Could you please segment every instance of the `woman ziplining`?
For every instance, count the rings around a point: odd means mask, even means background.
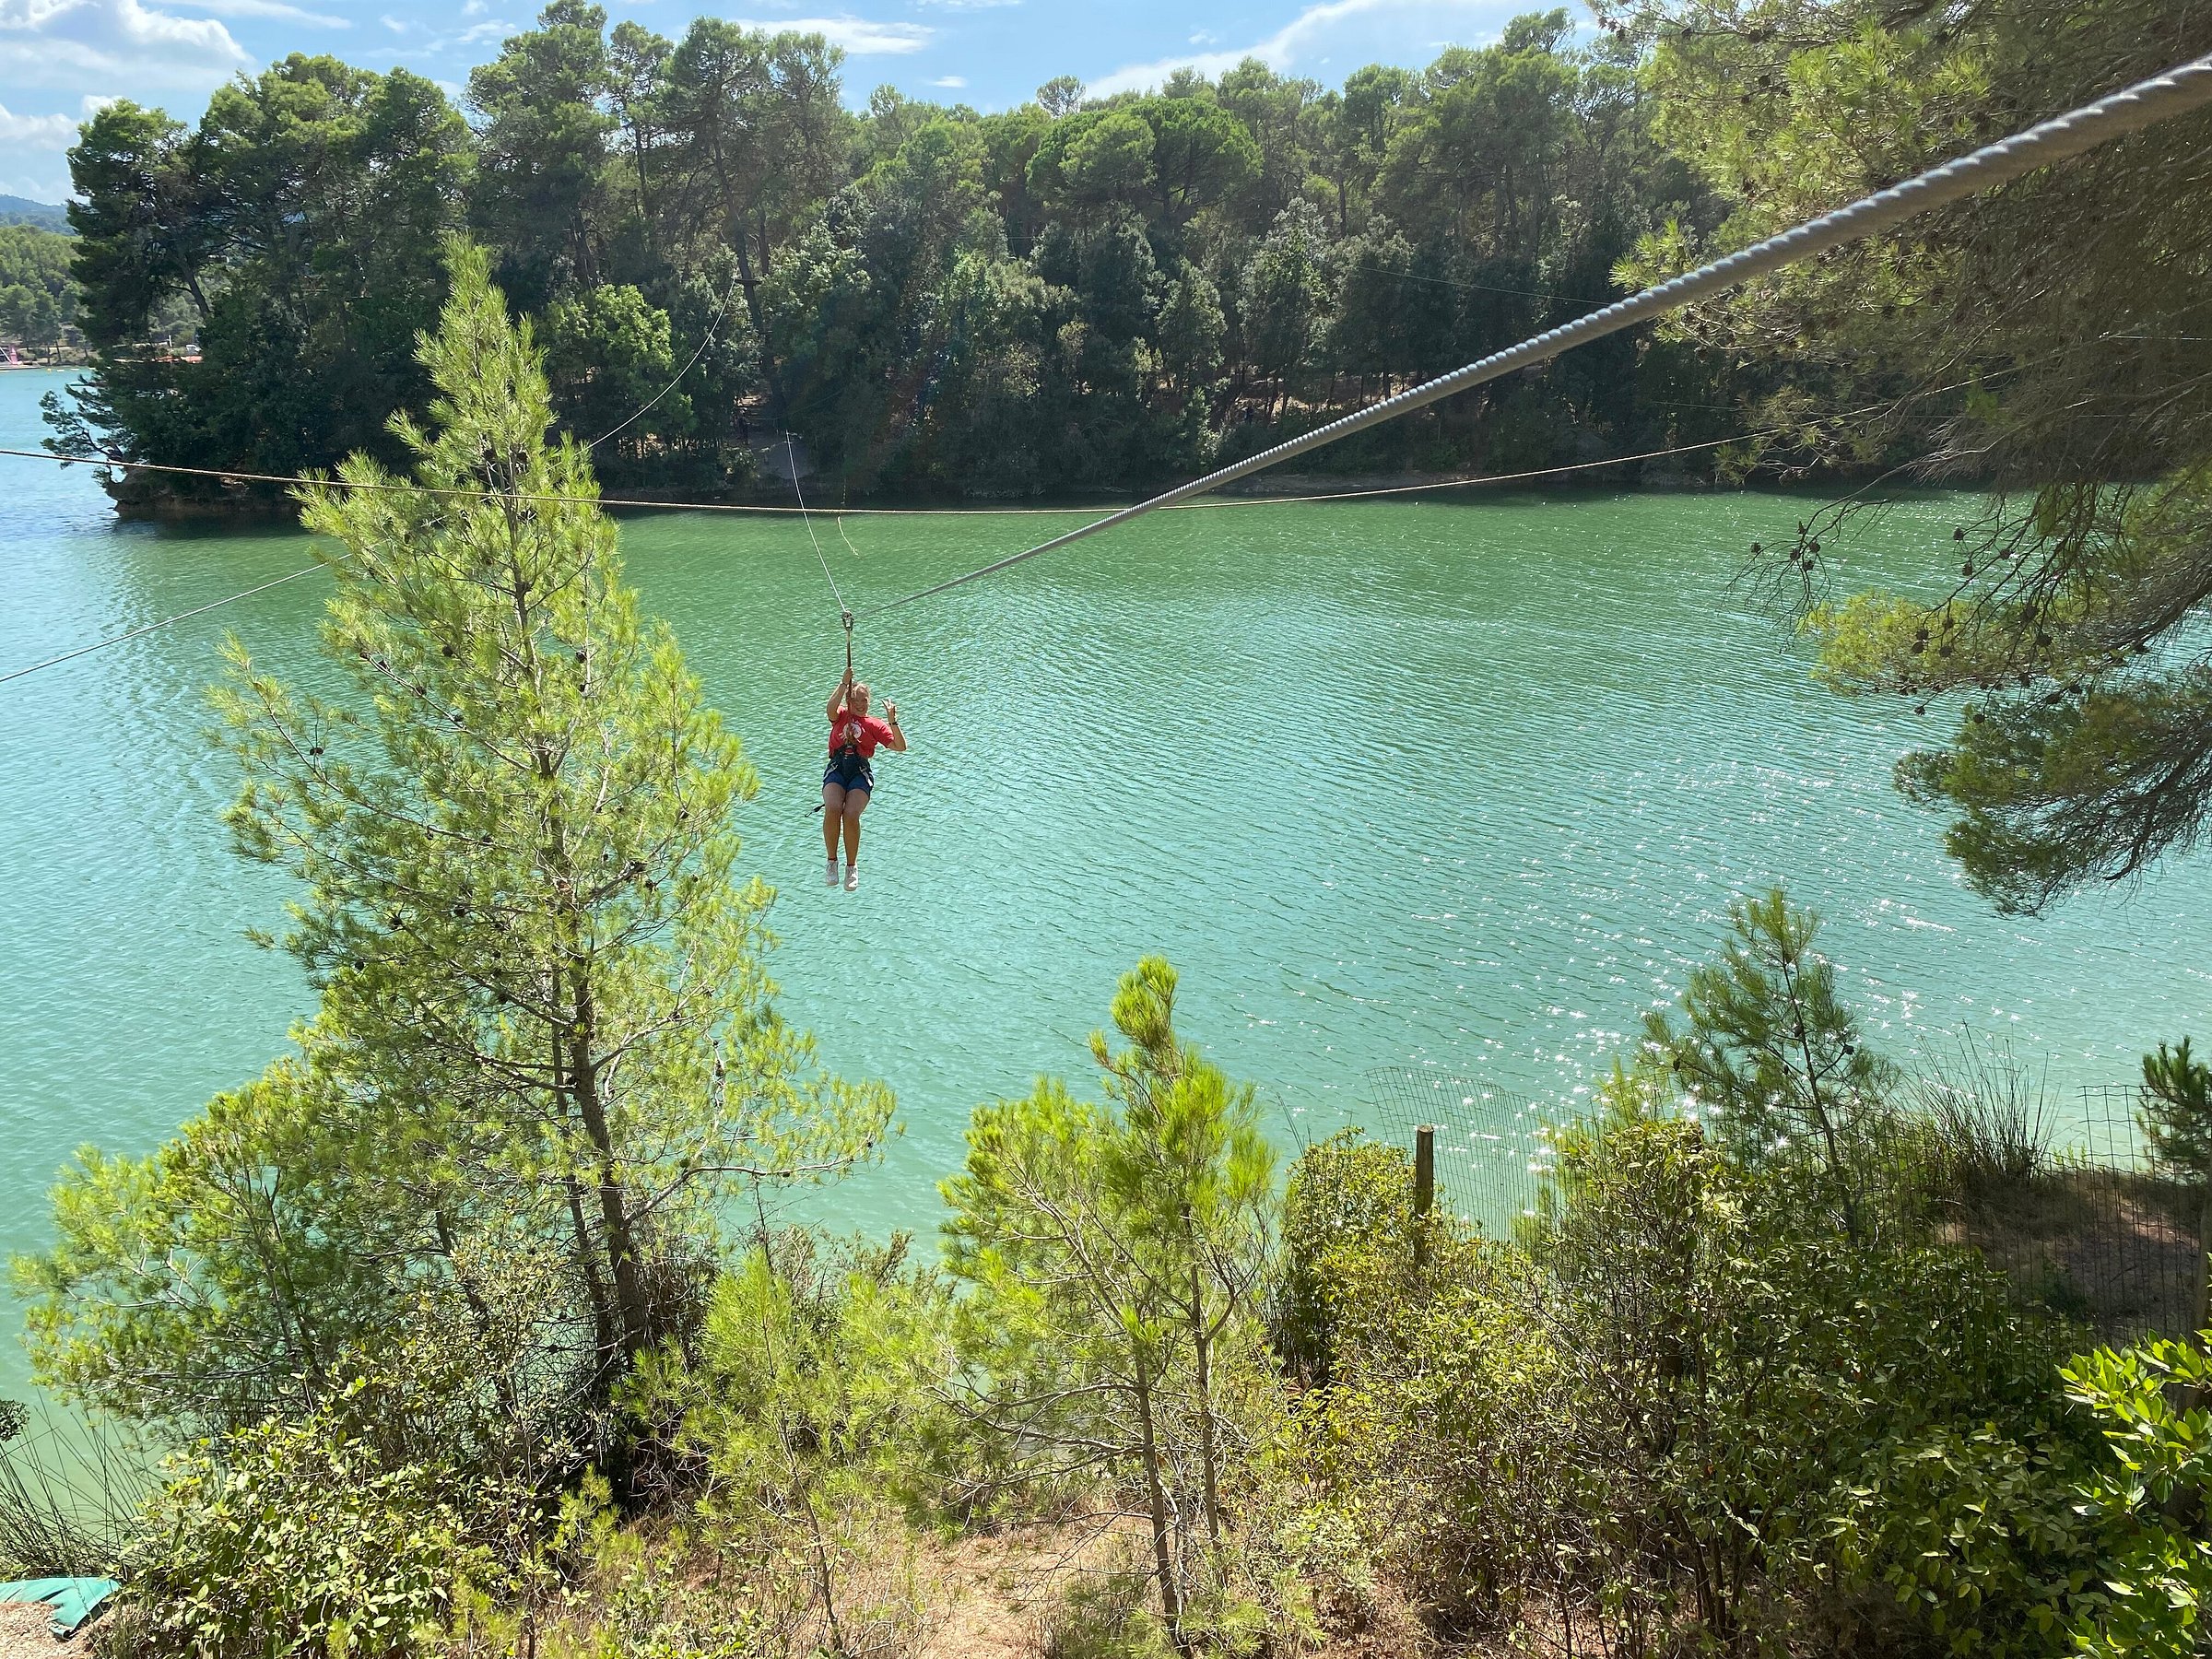
[[[874,792],[871,759],[879,746],[902,754],[909,747],[900,727],[896,702],[886,700],[886,719],[870,716],[871,688],[854,680],[849,633],[844,674],[827,705],[830,760],[823,778],[822,803],[827,885],[834,888],[840,882],[839,847],[841,832],[844,853],[843,888],[857,891],[861,820]]]
[[[903,753],[908,744],[899,726],[896,703],[886,700],[887,720],[870,716],[871,688],[854,679],[852,639],[854,615],[845,602],[814,531],[799,483],[799,469],[791,434],[785,433],[785,445],[792,485],[809,539],[838,607],[845,636],[845,665],[841,679],[827,704],[830,759],[823,777],[822,804],[827,886],[840,885],[839,847],[841,833],[846,859],[841,882],[848,892],[859,888],[857,863],[862,818],[873,794],[872,758],[880,746]]]

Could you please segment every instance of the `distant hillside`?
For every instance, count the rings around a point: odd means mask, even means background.
[[[26,224],[48,230],[67,233],[68,227],[64,207],[11,195],[0,194],[0,224]]]

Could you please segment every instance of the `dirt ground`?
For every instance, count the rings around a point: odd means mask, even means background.
[[[1135,1523],[1125,1519],[1119,1523],[1081,1522],[1017,1529],[1002,1535],[967,1538],[927,1553],[927,1574],[935,1590],[931,1635],[913,1653],[913,1659],[1043,1659],[1050,1612],[1071,1580],[1118,1562],[1125,1566],[1137,1538]],[[1443,1653],[1406,1608],[1385,1608],[1378,1628],[1307,1652],[1306,1659],[1428,1659]]]
[[[0,1659],[79,1659],[88,1653],[91,1622],[81,1628],[76,1636],[67,1641],[57,1641],[51,1633],[51,1611],[41,1604],[0,1602]]]
[[[968,1539],[934,1564],[942,1599],[934,1631],[918,1651],[916,1659],[1036,1659],[1041,1650],[1044,1609],[1053,1593],[1053,1579],[1044,1572],[1048,1560],[1031,1535]]]

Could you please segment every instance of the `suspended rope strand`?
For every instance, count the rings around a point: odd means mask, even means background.
[[[342,548],[328,560],[297,570],[240,591],[145,624],[118,634],[108,636],[51,657],[0,674],[0,685],[144,636],[159,629],[312,574],[353,558],[352,550]],[[418,528],[433,529],[449,519],[451,513],[440,512]],[[393,545],[390,541],[379,544],[379,548]]]
[[[176,623],[324,570],[320,564],[302,568],[240,592],[143,625],[121,634],[107,637],[47,659],[0,674],[1,684],[65,663],[106,647],[128,641]]]
[[[792,435],[785,431],[787,457],[794,496],[811,544],[838,606],[841,619],[847,636],[848,670],[851,665],[851,647],[850,639],[854,614],[845,604],[812,526],[811,518],[806,512],[798,475]]]
[[[714,340],[738,286],[739,266],[734,272],[722,301],[699,347],[674,378],[649,400],[623,420],[583,445],[589,452],[626,429],[661,403],[690,372]]]
[[[1839,422],[1892,406],[1886,401],[1802,421],[1750,430],[1727,437],[1608,458],[1519,471],[1337,492],[1184,502],[1165,511],[1206,511],[1327,502],[1445,489],[1515,483],[1679,456]],[[254,594],[276,583],[312,573],[312,567],[166,618],[0,676],[0,684]],[[1011,512],[1036,515],[1094,510],[1029,509],[944,510],[841,509],[840,534],[842,515],[908,516],[980,516]],[[575,498],[524,493],[501,498],[495,492],[422,487],[421,493],[477,500],[571,500]],[[601,500],[600,506],[644,505],[691,510],[794,513],[798,508],[734,507],[727,504],[626,503]],[[2021,364],[1988,375],[1926,389],[1912,395],[1935,396],[2016,371]],[[83,459],[88,465],[147,465],[101,462],[96,458],[58,457],[45,452],[0,449],[0,454],[64,462]],[[412,488],[406,484],[349,485],[343,479],[317,481],[326,488]],[[856,559],[861,556],[846,536],[846,545]]]
[[[952,590],[1391,420],[1729,288],[1875,234],[1907,219],[2212,101],[2212,57],[2208,55],[1979,149],[1895,185],[1315,429],[1008,557],[868,608],[869,618]]]
[[[1218,511],[1371,498],[1495,485],[1625,465],[1699,453],[1848,419],[1892,407],[1897,400],[1888,399],[1850,409],[1704,441],[1579,463],[1557,465],[1504,474],[1483,474],[1343,491],[1254,496],[1173,503],[1161,511]],[[574,497],[424,485],[402,479],[367,480],[255,473],[0,446],[0,456],[38,460],[65,467],[74,465],[215,478],[228,482],[258,482],[372,492],[399,492],[470,500],[569,503]],[[841,533],[842,517],[973,517],[1077,515],[1098,512],[1097,507],[924,508],[845,508],[838,509]],[[1911,394],[1911,398],[1923,399],[1988,382],[2075,350],[2111,341],[2181,339],[2188,336],[2110,334],[2089,336],[2030,359]],[[603,509],[794,515],[804,508],[754,503],[710,502],[601,496],[596,502]],[[2210,300],[2182,308],[2180,315],[2212,304]]]

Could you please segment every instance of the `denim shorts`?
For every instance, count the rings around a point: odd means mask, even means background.
[[[823,777],[824,785],[836,784],[849,793],[854,790],[873,794],[872,770],[869,762],[855,752],[848,751],[830,758]]]

